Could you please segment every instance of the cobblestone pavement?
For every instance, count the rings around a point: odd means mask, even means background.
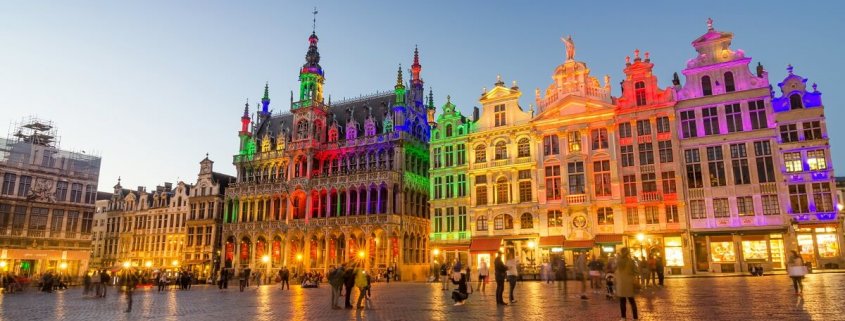
[[[603,294],[589,293],[589,300],[583,301],[577,297],[581,284],[570,281],[566,286],[536,282],[519,282],[515,291],[518,302],[505,307],[495,306],[495,283],[488,284],[486,293],[474,292],[464,306],[453,306],[448,291],[442,291],[439,284],[407,283],[374,284],[372,292],[373,309],[363,310],[331,310],[329,301],[330,289],[327,285],[317,289],[302,289],[297,286],[286,292],[275,286],[251,287],[241,294],[234,286],[223,292],[211,287],[197,286],[189,291],[173,290],[160,294],[152,289],[137,290],[134,299],[134,310],[130,313],[123,313],[127,301],[112,288],[105,299],[83,297],[79,288],[48,294],[29,289],[26,293],[0,296],[0,320],[239,320],[542,320],[619,320],[618,302],[604,299]],[[839,320],[845,315],[845,306],[839,301],[845,290],[845,274],[811,274],[805,280],[806,290],[803,299],[793,295],[789,277],[782,275],[755,277],[691,278],[666,279],[666,287],[646,289],[636,298],[642,320]]]

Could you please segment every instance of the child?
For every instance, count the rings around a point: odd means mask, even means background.
[[[456,281],[453,277],[452,283],[458,285],[458,288],[452,292],[452,298],[455,302],[454,306],[463,305],[468,297],[468,290],[467,283],[468,275],[463,271],[460,272],[460,277]]]
[[[607,289],[606,298],[610,300],[614,298],[614,288],[615,278],[614,273],[607,272],[605,276],[606,285]]]

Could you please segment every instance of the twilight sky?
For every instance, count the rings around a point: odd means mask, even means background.
[[[524,92],[521,105],[533,104],[533,88],[545,88],[555,67],[564,61],[565,51],[559,37],[572,33],[577,48],[576,59],[586,62],[598,79],[609,73],[613,84],[620,82],[625,57],[637,48],[650,52],[661,87],[669,86],[672,73],[681,70],[695,53],[689,42],[706,32],[705,19],[712,16],[717,30],[734,32],[733,49],[743,49],[755,64],[762,61],[775,85],[786,76],[786,64],[794,64],[796,73],[818,83],[827,112],[835,168],[845,163],[845,126],[837,126],[845,120],[845,93],[840,89],[845,73],[843,37],[845,2],[828,1],[802,5],[744,1],[713,1],[689,7],[684,0],[661,3],[608,2],[598,7],[594,2],[533,1],[529,4],[511,1],[301,1],[280,3],[276,1],[137,1],[8,1],[0,3],[0,129],[7,132],[12,123],[32,114],[55,122],[64,148],[99,152],[103,158],[99,190],[109,191],[121,175],[124,187],[149,186],[180,180],[193,183],[199,170],[198,162],[209,152],[217,171],[233,174],[232,157],[238,150],[237,133],[244,100],[257,101],[262,95],[265,81],[269,81],[273,111],[289,110],[289,91],[297,89],[298,68],[303,64],[314,6],[318,6],[317,25],[321,62],[327,76],[326,92],[337,99],[393,89],[397,65],[410,66],[414,44],[419,45],[425,85],[433,87],[438,110],[447,95],[468,115],[484,87],[491,88],[498,73],[508,84],[516,79]],[[620,95],[618,85],[613,85],[613,95]]]

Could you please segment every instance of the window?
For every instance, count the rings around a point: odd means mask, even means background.
[[[18,187],[18,191],[17,196],[21,196],[25,197],[28,196],[30,189],[32,181],[32,177],[30,176],[22,176],[24,175],[20,176],[20,181]],[[81,194],[81,184],[73,184],[75,185],[79,185],[79,191]]]
[[[664,116],[656,118],[657,133],[669,133],[671,129],[670,128],[670,122],[669,117],[665,116]]]
[[[640,165],[647,165],[654,164],[653,149],[653,144],[649,142],[650,143],[644,143],[638,144],[638,148],[639,154]]]
[[[17,176],[16,174],[9,173],[5,173],[2,188],[2,194],[5,195],[13,195],[15,187]],[[66,182],[65,185],[66,187]]]
[[[665,141],[658,141],[659,157],[660,163],[669,163],[673,162],[674,153],[671,140]]]
[[[450,167],[454,165],[454,147],[450,145],[444,147],[445,151],[445,165],[446,167]]]
[[[79,212],[77,211],[68,211],[67,214],[67,220],[65,226],[65,231],[68,232],[76,232],[79,222]]]
[[[702,116],[705,135],[717,135],[720,133],[719,126],[718,113],[716,107],[708,107],[706,108],[702,108]]]
[[[724,74],[725,90],[727,93],[736,91],[734,79],[732,72],[727,72]]]
[[[445,137],[451,137],[453,133],[453,126],[451,124],[447,124],[445,128]]]
[[[734,185],[751,184],[750,172],[747,158],[746,145],[745,143],[740,143],[738,144],[731,144],[730,149],[732,161],[732,168],[734,179]]]
[[[656,206],[647,206],[644,208],[645,212],[645,216],[646,224],[659,224],[659,214],[658,207]]]
[[[476,205],[480,206],[481,205],[487,205],[488,203],[488,192],[486,184],[481,184],[479,185],[477,180],[475,190],[476,188]]]
[[[47,226],[47,219],[49,211],[47,208],[32,207],[29,220],[29,224],[28,228],[31,230],[42,231],[45,231]],[[36,234],[42,236],[44,235],[41,231],[40,234]]]
[[[713,198],[714,217],[719,218],[730,217],[729,207],[727,198]]]
[[[465,197],[467,194],[467,189],[466,174],[458,174],[457,177],[457,196],[460,197]]]
[[[795,109],[802,109],[803,107],[802,98],[799,94],[795,93],[795,94],[790,95],[790,109],[794,110]]]
[[[304,120],[301,120],[301,121],[297,123],[297,139],[306,139],[308,135],[308,121]],[[347,138],[349,138],[349,135],[347,135]],[[352,138],[354,139],[354,134]]]
[[[624,196],[628,197],[637,195],[636,180],[636,175],[627,175],[623,176],[623,184]]]
[[[804,140],[812,140],[823,139],[822,135],[822,131],[820,121],[812,121],[808,122],[804,122],[802,125],[804,134]]]
[[[679,223],[679,216],[678,209],[677,205],[665,205],[666,219],[667,223]]]
[[[563,223],[562,214],[560,210],[549,210],[547,213],[548,227],[562,227]]]
[[[80,203],[82,198],[82,184],[76,183],[72,183],[71,186],[70,201],[73,202]]]
[[[464,165],[466,162],[466,148],[464,144],[458,144],[457,147],[457,165]]]
[[[807,151],[807,163],[811,171],[820,170],[826,170],[827,168],[826,164],[825,151],[821,149],[817,150],[813,150]]]
[[[87,185],[85,188],[85,203],[90,204],[94,204],[96,199],[96,186],[94,185]]]
[[[502,105],[496,105],[494,108],[495,123],[495,127],[505,126],[506,124],[506,109],[504,104],[500,104]]]
[[[690,202],[689,200],[690,208],[690,213],[692,218],[695,219],[702,219],[706,218],[705,205],[704,200],[691,200]]]
[[[608,149],[608,136],[607,129],[601,128],[603,129],[595,129],[591,130],[591,139],[592,145],[591,143],[592,150]]]
[[[561,200],[561,185],[560,170],[560,166],[556,165],[550,166],[545,166],[545,180],[546,196],[547,200]]]
[[[642,186],[642,190],[644,193],[647,192],[652,192],[652,193],[657,191],[656,174],[654,173],[642,173],[641,176]]]
[[[736,202],[737,200],[737,210],[738,216],[753,216],[755,215],[754,211],[753,200],[751,196],[745,196],[743,197],[737,197]]]
[[[630,207],[626,208],[626,220],[628,225],[639,225],[639,216],[638,211],[636,207]]]
[[[544,156],[555,155],[559,155],[559,144],[557,135],[549,135],[544,137],[543,141],[544,151]]]
[[[52,215],[52,220],[50,226],[50,230],[53,231],[60,231],[63,229],[64,217],[64,210],[58,209],[54,209]]]
[[[92,226],[93,222],[93,212],[84,212],[82,217],[81,232],[84,233],[91,233]]]
[[[620,148],[621,152],[620,153],[622,166],[627,167],[634,166],[634,158],[633,145],[629,145],[625,146],[621,146]]]
[[[632,133],[631,124],[626,122],[627,123],[623,123],[619,124],[619,137],[622,138],[628,138],[632,137]]]
[[[677,193],[676,186],[676,180],[674,171],[669,171],[663,172],[661,174],[662,190],[664,194],[673,194]]]
[[[494,154],[495,160],[501,160],[506,159],[508,158],[507,153],[507,146],[505,142],[504,141],[500,141],[495,144]]]
[[[643,120],[638,120],[637,123],[637,135],[640,136],[646,136],[651,134],[651,130],[650,121],[647,119]]]
[[[695,110],[687,110],[680,113],[681,117],[681,121],[683,138],[697,137],[697,127],[695,117]]]
[[[454,219],[455,221],[454,212],[454,208],[450,207],[446,209],[446,232],[453,232],[454,230]]]
[[[454,197],[455,193],[455,189],[454,178],[456,178],[452,175],[446,175],[445,178],[446,185],[445,190],[445,195],[447,199],[450,199]]]
[[[434,233],[438,233],[442,232],[442,209],[440,208],[435,208],[434,211],[434,219],[433,223],[434,227]]]
[[[788,124],[786,125],[780,125],[780,131],[781,141],[784,143],[794,142],[798,141],[798,132],[796,124]]]
[[[507,214],[499,214],[501,215],[497,215],[494,219],[494,229],[496,230],[509,229],[513,229],[513,219],[511,215]]]
[[[779,203],[778,199],[778,195],[762,195],[763,215],[779,215],[780,213]]]
[[[784,158],[786,169],[786,171],[790,173],[799,172],[803,171],[801,156],[800,152],[792,152],[788,153],[784,153]]]
[[[520,202],[532,202],[531,170],[521,170],[518,172],[519,184],[519,192]]]
[[[725,186],[726,184],[725,170],[723,160],[723,151],[721,146],[712,146],[707,148],[708,166],[710,182],[710,186],[715,187],[721,186]]]
[[[713,94],[711,80],[709,76],[703,76],[701,79],[702,95],[705,96],[709,96]]]
[[[509,183],[507,179],[501,176],[496,182],[496,204],[505,204],[509,202]]]
[[[789,185],[788,188],[790,197],[790,201],[792,212],[796,214],[809,212],[809,208],[807,196],[806,186],[802,184],[797,185]]]
[[[467,210],[466,206],[462,206],[458,207],[458,216],[459,214],[458,223],[458,231],[463,232],[467,230]]]
[[[443,198],[443,186],[442,177],[434,177],[434,199],[439,199]]]
[[[517,146],[518,153],[517,157],[519,158],[526,157],[530,157],[530,143],[528,138],[523,138],[518,141]]]
[[[703,188],[703,181],[699,150],[697,149],[689,149],[684,151],[686,164],[686,171],[688,186],[688,188]]]
[[[14,207],[15,211],[14,217],[12,223],[12,229],[22,230],[25,225],[27,214],[27,207],[19,205]]]
[[[830,183],[812,183],[813,193],[813,198],[817,212],[834,212]]]
[[[739,132],[743,131],[740,104],[736,103],[734,104],[730,104],[725,106],[725,111],[727,124],[727,128],[729,133],[735,132]]]
[[[568,151],[571,152],[576,152],[581,151],[581,136],[579,131],[568,132]]]
[[[432,152],[433,158],[432,162],[433,164],[433,168],[438,168],[442,167],[442,149],[439,147],[437,147],[433,149],[433,154]]]
[[[760,183],[771,182],[775,181],[773,160],[771,154],[770,141],[758,141],[754,142],[754,146],[756,159],[755,158],[758,175],[758,179]]]
[[[595,193],[597,197],[606,197],[611,196],[610,164],[609,160],[602,161],[595,161],[593,170],[594,174]]]
[[[477,218],[476,225],[476,230],[479,231],[487,231],[488,229],[488,220],[486,216],[481,216]]]
[[[643,106],[647,104],[646,99],[646,95],[645,86],[644,82],[640,81],[635,83],[635,88],[636,106]]]
[[[760,129],[768,127],[767,121],[767,117],[765,111],[765,106],[763,100],[757,100],[755,101],[749,101],[748,106],[752,129]]]
[[[575,194],[585,194],[585,182],[584,167],[584,163],[580,161],[570,162],[567,165],[569,192],[570,195]]]
[[[533,227],[533,215],[529,213],[523,213],[520,218],[520,228],[523,229],[532,229]]]
[[[597,208],[597,221],[598,225],[613,225],[614,221],[613,220],[613,212],[612,208],[607,207]]]
[[[478,163],[482,163],[486,162],[486,146],[484,145],[478,145],[475,149],[475,162]]]

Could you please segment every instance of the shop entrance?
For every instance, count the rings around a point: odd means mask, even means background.
[[[696,270],[701,272],[705,272],[709,271],[709,261],[708,259],[709,255],[707,247],[706,237],[694,238],[695,247],[696,265]]]

